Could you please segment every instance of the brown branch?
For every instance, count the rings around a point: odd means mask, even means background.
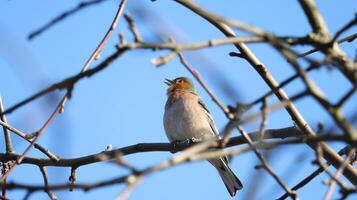
[[[56,200],[58,199],[53,192],[49,189],[48,190],[49,185],[48,180],[48,176],[46,168],[42,166],[39,167],[42,175],[43,176],[45,192],[46,192],[51,200]]]
[[[119,200],[123,200],[127,199],[132,191],[137,187],[144,177],[144,176],[140,174],[140,175],[133,174],[127,177],[126,182],[128,182],[128,185],[121,193],[116,199]]]
[[[125,12],[124,17],[127,22],[129,26],[129,29],[133,35],[134,39],[135,42],[137,43],[141,43],[143,41],[141,36],[138,30],[134,21],[129,14],[130,13],[126,13]]]
[[[58,114],[63,112],[66,101],[71,97],[73,86],[69,86],[71,87],[67,87],[67,91],[65,95],[64,95],[59,103],[48,119],[45,123],[40,129],[41,130],[37,131],[37,136],[25,150],[22,154],[10,168],[1,178],[1,182],[11,173],[16,166],[22,162],[26,155],[40,137],[55,118]],[[122,0],[117,11],[116,16],[115,16],[109,29],[95,50],[82,68],[81,73],[87,71],[87,70],[94,59],[98,57],[104,46],[107,41],[114,30],[120,17],[126,3],[126,0]]]
[[[1,195],[2,193],[1,197],[3,197],[0,199],[6,199],[6,189],[7,179],[3,179],[5,180],[2,182],[2,184],[1,191],[2,189]],[[1,169],[1,174],[2,174],[6,173],[7,167],[7,163],[5,163],[3,162],[0,171]]]
[[[322,52],[327,56],[328,56],[330,60],[334,62],[345,76],[349,80],[352,85],[356,85],[357,81],[357,74],[356,67],[354,64],[338,46],[334,41],[334,39],[331,40],[326,24],[323,18],[317,9],[314,0],[298,0],[308,18],[309,22],[313,29],[314,34],[310,34],[312,40],[312,44],[316,47],[317,46],[321,47]]]
[[[357,25],[357,14],[355,14],[354,18],[340,29],[340,30],[336,32],[332,40],[333,42],[337,40],[337,38],[341,35],[346,31],[355,25]]]
[[[154,151],[159,151],[176,152],[185,149],[193,144],[176,144],[174,145],[170,143],[140,143],[138,144],[129,146],[109,151],[104,151],[99,153],[81,157],[71,159],[67,159],[61,158],[60,160],[56,161],[49,159],[25,157],[22,162],[24,164],[33,164],[39,166],[47,166],[68,167],[77,168],[81,166],[95,163],[103,161],[102,155],[108,156],[106,160],[110,160],[115,158],[119,155],[123,156],[136,153],[140,153]],[[296,137],[301,135],[301,131],[293,127],[286,127],[288,128],[275,129],[271,129],[265,130],[265,134],[264,139],[283,139],[291,137]],[[228,143],[227,142],[227,147],[235,146],[236,145],[245,144],[246,142],[242,136],[238,136],[236,137],[232,137]],[[16,154],[11,154],[7,155],[0,152],[0,161],[5,162],[15,160],[17,160],[20,155]],[[259,140],[260,136],[259,131],[249,133],[249,137],[254,141]]]
[[[264,65],[260,61],[250,50],[245,44],[241,43],[234,43],[235,46],[251,65],[255,69],[268,85],[272,90],[278,86],[278,84],[275,80],[272,75]],[[191,1],[187,0],[178,0],[176,1],[197,14],[208,21],[216,27],[223,33],[228,37],[234,37],[237,35],[229,27],[224,24],[220,22],[215,20],[214,14],[208,12],[195,4]],[[314,132],[308,124],[294,105],[290,103],[285,107],[287,111],[290,115],[294,121],[302,131],[310,136],[314,136],[316,134]],[[343,160],[337,153],[326,144],[322,142],[323,154],[324,158],[330,162],[336,169],[342,164]],[[357,185],[357,170],[351,166],[347,166],[344,174],[350,181]],[[282,101],[285,101],[289,99],[287,95],[284,90],[280,89],[274,94]],[[307,143],[312,149],[315,149],[315,144],[311,144]]]
[[[22,106],[48,93],[57,89],[67,89],[72,88],[77,81],[84,77],[89,77],[95,73],[105,68],[127,49],[118,50],[110,56],[95,68],[89,71],[88,68],[94,59],[97,58],[102,49],[107,41],[114,30],[121,14],[125,6],[126,0],[122,0],[121,4],[120,4],[116,15],[109,29],[98,46],[86,62],[82,69],[80,73],[75,76],[73,76],[42,90],[28,98],[18,103],[4,111],[3,114],[7,114],[12,112]],[[64,95],[68,97],[68,94]]]
[[[197,144],[190,145],[178,144],[180,148],[184,147],[188,148],[177,156],[181,157],[175,157],[164,162],[134,173],[132,174],[94,183],[82,184],[77,184],[71,185],[70,183],[66,184],[54,185],[46,187],[51,190],[62,190],[71,188],[76,189],[81,189],[85,191],[88,191],[92,189],[120,183],[129,183],[131,177],[135,176],[134,178],[142,176],[174,166],[178,164],[199,160],[204,160],[217,157],[218,156],[230,155],[234,155],[249,151],[252,149],[248,146],[244,146],[239,149],[232,149],[225,151],[219,148],[219,149],[213,151],[210,149],[206,151],[209,146],[215,147],[219,146],[220,141],[211,141],[207,141]],[[271,142],[260,142],[253,145],[255,148],[264,149],[269,149],[283,145],[300,144],[307,140],[311,142],[317,143],[323,141],[344,141],[346,138],[340,135],[325,135],[312,138],[304,137],[300,138],[281,141]],[[31,193],[39,190],[43,190],[46,188],[44,186],[27,184],[23,184],[11,182],[6,185],[7,190],[18,189],[22,189],[27,190]],[[256,132],[256,140],[259,140],[259,132]],[[177,151],[182,149],[175,148],[175,145],[172,145],[172,148]],[[353,193],[355,191],[349,190],[347,191]],[[247,141],[243,141],[244,144]],[[184,152],[187,150],[189,152]],[[243,140],[242,136],[240,136]]]
[[[260,110],[261,110],[262,121],[261,121],[259,130],[260,136],[263,140],[265,133],[265,129],[267,125],[268,121],[267,123],[267,114],[268,116],[267,107],[267,103],[268,99],[266,98],[264,98],[263,102],[262,100],[262,105]]]
[[[194,70],[189,66],[187,62],[184,58],[182,53],[180,52],[178,52],[178,56],[179,56],[181,62],[184,66],[196,79],[201,85],[211,98],[223,111],[227,116],[231,115],[230,117],[233,117],[229,110],[213,93],[204,82],[200,76],[200,75],[198,72]]]
[[[296,200],[298,199],[297,194],[297,193],[291,190],[284,182],[276,173],[267,161],[262,154],[261,155],[256,147],[255,148],[251,140],[248,135],[240,126],[236,126],[239,131],[241,134],[245,139],[250,147],[256,155],[261,162],[263,167],[275,180],[285,191],[292,199]],[[260,136],[261,138],[263,134],[260,133],[265,130],[263,129],[259,131]]]
[[[72,167],[71,170],[71,174],[69,178],[70,184],[69,191],[73,191],[73,188],[76,182],[77,178],[77,167]]]
[[[340,109],[347,100],[349,100],[352,95],[355,94],[356,90],[357,92],[357,88],[353,87],[334,105],[332,106],[338,109]]]
[[[252,114],[250,114],[244,117],[237,117],[236,119],[232,120],[231,120],[226,124],[223,132],[224,138],[229,139],[230,132],[234,129],[236,125],[241,125],[250,123],[255,121],[261,118],[262,116],[261,110],[257,112]],[[290,101],[281,101],[270,106],[265,109],[266,112],[269,113],[275,112],[282,109],[285,105],[295,101],[299,100],[308,95],[307,91],[303,91],[294,95],[293,94],[289,100]],[[235,116],[239,115],[236,110],[240,108],[235,108],[234,113]]]
[[[173,59],[177,54],[177,52],[175,51],[170,51],[167,55],[163,56],[161,56],[158,58],[151,59],[151,63],[157,67],[159,67],[167,63]]]
[[[272,168],[268,163],[264,157],[260,153],[257,148],[254,147],[253,142],[249,136],[240,126],[236,126],[236,128],[240,131],[241,135],[258,158],[259,159],[266,170],[277,182],[293,199],[297,199],[297,194],[290,190],[282,180],[277,175]],[[209,95],[212,99],[221,109],[226,115],[226,116],[230,121],[234,121],[235,120],[235,116],[230,112],[228,108],[224,106],[221,102],[213,93],[208,87],[202,79],[197,71],[193,70],[188,64],[186,60],[184,59],[183,54],[179,52],[178,55],[180,59],[181,62],[185,67],[196,79],[201,85],[204,89]],[[262,133],[263,129],[259,131],[259,138],[263,138],[264,136]],[[224,138],[222,143],[226,143]]]
[[[347,121],[342,112],[339,108],[332,105],[327,99],[321,90],[317,86],[312,79],[310,79],[296,60],[296,53],[290,49],[278,43],[274,43],[272,44],[284,58],[288,60],[289,63],[300,77],[305,85],[310,94],[328,113],[334,120],[339,127],[353,140],[357,137],[357,132],[354,128],[352,124]]]
[[[98,58],[100,53],[102,50],[104,46],[115,29],[122,13],[126,4],[127,0],[121,0],[121,2],[119,6],[116,14],[110,26],[110,27],[101,41],[98,46],[87,61],[82,69],[81,73],[87,70],[94,59]]]
[[[194,50],[203,48],[213,46],[225,45],[234,43],[238,41],[250,42],[261,41],[261,39],[257,37],[239,37],[235,38],[226,38],[216,39],[194,43],[188,44],[175,44],[171,42],[167,43],[141,43],[119,44],[117,47],[118,50],[107,58],[101,63],[97,66],[93,68],[67,78],[63,80],[53,84],[51,86],[47,87],[10,107],[3,112],[3,114],[9,114],[21,107],[53,91],[66,89],[72,87],[79,81],[84,78],[88,78],[100,71],[104,69],[112,63],[115,59],[128,50],[135,49],[153,49],[157,50],[161,49],[174,50]]]
[[[87,7],[98,4],[107,0],[90,0],[92,1],[83,2],[79,4],[75,7],[67,11],[56,17],[46,24],[37,30],[36,30],[29,34],[28,39],[31,40],[35,38],[41,34],[46,31],[53,26],[66,18],[70,16]]]
[[[355,41],[353,40],[357,38],[357,33],[355,33],[353,34],[348,36],[337,41],[340,44],[346,42],[350,42]],[[322,50],[322,49],[321,45],[320,47],[315,47],[315,48],[298,55],[297,58],[305,57],[306,56],[316,52]]]
[[[6,151],[7,153],[11,153],[14,152],[12,143],[11,138],[10,132],[7,128],[3,127],[4,136],[5,140]],[[5,114],[2,114],[4,110],[4,108],[2,98],[0,94],[0,120],[4,122],[4,123],[8,123],[7,122]]]
[[[116,51],[95,67],[93,68],[72,76],[52,85],[40,91],[28,98],[10,107],[3,112],[3,114],[6,114],[11,113],[17,109],[38,98],[55,90],[61,90],[69,88],[74,86],[76,83],[84,78],[89,78],[95,74],[105,69],[116,59],[123,54],[126,50],[127,49],[123,49]]]
[[[285,86],[298,78],[299,78],[299,74],[296,73],[296,74],[288,78],[281,82],[277,88],[273,88],[275,89],[269,91],[260,97],[248,104],[248,108],[250,108],[254,106],[256,104],[263,101],[266,98],[272,95],[279,90],[279,89],[284,87]],[[311,65],[303,71],[305,71],[305,73],[319,68],[321,66],[315,65]]]
[[[125,176],[120,176],[120,177],[98,182],[90,184],[73,184],[75,185],[67,184],[55,185],[46,187],[42,186],[27,185],[25,184],[11,183],[5,186],[9,189],[25,189],[31,193],[38,190],[43,190],[46,188],[50,190],[61,190],[69,188],[81,189],[85,191],[88,191],[95,188],[105,187],[106,186],[121,183],[134,183],[135,179],[144,177],[144,176],[157,171],[163,170],[176,165],[184,163],[189,161],[190,156],[201,151],[208,150],[206,149],[216,142],[212,139],[192,146],[186,149],[182,152],[174,157],[156,165],[151,166],[144,169],[135,173],[136,174],[132,174]]]
[[[355,153],[355,149],[352,149],[347,156],[344,162],[343,163],[333,176],[335,178],[333,179],[331,179],[329,183],[329,188],[325,195],[324,200],[326,200],[330,199],[336,184],[335,179],[337,179],[341,176],[342,173],[346,166],[347,165],[350,163],[350,160]]]
[[[326,174],[332,178],[330,179],[332,179],[338,183],[342,189],[347,190],[348,186],[340,179],[337,177],[335,177],[333,173],[328,170],[328,165],[322,161],[322,159],[321,154],[322,156],[321,150],[321,146],[320,148],[319,143],[317,143],[317,151],[315,152],[316,154],[316,159],[315,163],[321,167],[323,167]],[[346,162],[347,164],[349,163],[347,162]],[[339,169],[338,167],[337,171]]]
[[[44,125],[43,125],[37,133],[36,135],[37,135],[35,139],[31,141],[30,145],[28,146],[27,147],[24,151],[16,160],[16,162],[11,165],[11,166],[1,178],[1,182],[8,177],[8,176],[14,169],[18,164],[20,164],[30,150],[36,143],[37,141],[47,128],[52,121],[53,121],[55,117],[62,107],[67,98],[67,96],[64,96],[61,101],[58,105],[55,110],[51,115]]]
[[[292,190],[296,191],[300,189],[306,185],[312,180],[322,173],[325,169],[322,167],[320,167],[317,169],[305,178],[295,185],[292,189]],[[351,151],[351,146],[346,146],[337,153],[340,155],[344,155],[349,154],[347,153]],[[288,196],[288,194],[286,193],[284,194],[278,198],[276,199],[279,200],[283,200],[287,198]],[[331,165],[330,163],[326,163],[327,166]]]
[[[130,43],[118,44],[117,47],[119,49],[142,49],[159,50],[188,51],[196,50],[208,47],[227,45],[232,44],[237,42],[254,43],[262,42],[267,41],[263,38],[258,36],[250,36],[248,37],[240,37],[222,38],[214,39],[203,41],[191,43],[184,44],[180,44],[171,42],[163,43],[151,43],[143,42],[137,43],[139,42]]]
[[[76,189],[81,189],[85,191],[88,191],[92,189],[120,183],[130,183],[130,177],[135,176],[137,177],[146,175],[156,171],[158,171],[180,164],[192,161],[210,159],[218,156],[239,154],[241,153],[250,151],[252,147],[244,146],[239,149],[232,149],[225,151],[220,148],[214,151],[210,149],[207,151],[207,147],[219,147],[220,141],[210,140],[201,143],[185,144],[176,144],[176,145],[165,143],[137,144],[142,146],[134,147],[137,145],[129,146],[131,153],[146,152],[155,148],[160,151],[164,150],[162,145],[169,145],[171,146],[164,151],[179,151],[185,149],[181,154],[159,164],[147,168],[129,175],[114,178],[107,180],[94,183],[82,184],[77,183],[73,185],[69,183],[67,184],[51,185],[46,188],[50,190],[62,190],[71,188]],[[348,138],[340,135],[322,135],[324,136],[312,137],[303,137],[294,139],[271,142],[260,142],[252,145],[256,148],[263,149],[269,149],[283,145],[300,144],[308,140],[311,142],[316,143],[323,141],[344,141]],[[32,193],[36,191],[45,189],[44,185],[35,185],[10,182],[6,186],[7,190],[18,189],[22,189],[27,190]],[[241,135],[239,138],[243,144],[247,143]],[[257,141],[259,139],[259,132],[254,132]],[[286,137],[286,133],[281,133],[281,137]],[[107,152],[112,155],[116,156],[114,152]],[[36,162],[31,164],[37,165]],[[297,135],[302,133],[294,133]],[[46,164],[45,162],[40,164]]]
[[[14,133],[24,139],[28,142],[30,143],[33,141],[27,136],[29,135],[22,132],[23,131],[18,130],[10,125],[0,120],[0,125],[10,131]],[[59,160],[59,156],[58,156],[51,152],[47,149],[43,147],[37,143],[35,143],[34,146],[36,148],[43,153],[52,160],[57,161]]]
[[[314,0],[299,0],[299,2],[304,12],[308,19],[309,23],[316,34],[320,34],[323,37],[329,37],[328,34],[328,29],[326,23],[325,23],[323,18],[319,12],[315,4]]]

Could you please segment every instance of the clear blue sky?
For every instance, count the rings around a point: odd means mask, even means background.
[[[77,84],[63,114],[57,118],[40,140],[40,143],[62,157],[70,158],[96,153],[105,149],[108,144],[119,147],[145,142],[167,142],[162,123],[162,118],[166,99],[164,79],[190,75],[180,64],[177,58],[163,67],[157,68],[151,65],[150,60],[166,53],[140,50],[127,53],[102,72]],[[0,93],[6,106],[10,106],[49,85],[79,72],[83,65],[105,33],[116,11],[118,1],[109,1],[84,10],[61,22],[31,42],[27,40],[28,34],[63,12],[77,5],[80,1],[13,1],[0,2]],[[226,104],[233,104],[238,101],[249,102],[266,92],[269,89],[248,63],[242,60],[229,57],[228,53],[235,50],[231,45],[185,54],[193,67],[198,70],[217,96]],[[198,162],[179,166],[148,176],[131,195],[129,199],[231,199],[214,168],[206,162]],[[137,22],[138,27],[146,41],[160,41],[156,33],[175,35],[178,42],[190,42],[223,37],[221,33],[199,17],[172,1],[129,0],[126,8]],[[278,0],[274,1],[229,0],[225,1],[201,1],[196,1],[205,8],[228,18],[234,18],[246,23],[258,26],[283,36],[288,35],[301,36],[309,32],[310,28],[297,1]],[[282,189],[265,173],[256,173],[253,167],[259,163],[256,157],[251,152],[234,158],[230,166],[246,187],[236,195],[250,200],[253,194],[258,199],[274,199],[282,194]],[[310,164],[315,155],[305,144],[275,149],[272,153],[271,164],[288,185],[292,186],[316,168]],[[55,92],[23,107],[7,117],[9,123],[21,130],[29,132],[35,131],[42,125],[54,108],[54,102],[64,92]],[[317,4],[332,34],[354,16],[357,6],[354,0],[336,1],[326,1],[318,0]],[[290,66],[272,50],[264,45],[248,45],[280,82],[294,73]],[[336,71],[330,71],[323,69],[311,75],[332,101],[336,101],[348,89],[346,80]],[[78,171],[78,182],[84,183],[126,174],[126,171],[112,164],[106,163],[81,167]],[[124,187],[116,185],[86,193],[80,191],[68,192],[54,192],[62,199],[114,199]],[[297,103],[298,108],[312,127],[316,128],[318,122],[329,124],[333,121],[312,99],[308,98]],[[8,179],[21,182],[42,184],[42,178],[39,170],[35,167],[21,164]],[[126,160],[140,169],[172,157],[170,153],[154,153],[127,155]],[[297,193],[301,199],[320,199],[327,189],[321,182],[329,177],[322,175]],[[127,40],[131,42],[132,38],[127,29],[127,25],[122,18],[115,32],[103,50],[102,59],[115,50],[114,46],[118,41],[118,32],[124,32]],[[198,90],[212,114],[219,129],[223,128],[227,121],[224,115],[199,86]],[[285,110],[270,115],[267,128],[280,128],[293,125]],[[63,183],[67,181],[71,170],[67,168],[48,168],[50,175],[50,183]],[[356,94],[343,109],[348,117],[356,111]],[[285,88],[290,96],[304,89],[299,81]],[[355,55],[356,42],[341,45],[351,58]],[[17,152],[22,152],[28,144],[14,136],[14,144]],[[249,191],[248,189],[253,180],[262,183],[257,191]],[[10,199],[21,199],[25,192],[9,192]],[[31,199],[47,199],[46,193],[34,193]],[[258,130],[259,122],[245,126],[248,131]],[[224,83],[230,83],[234,92],[229,93],[224,90]],[[43,156],[32,149],[30,156]],[[344,35],[356,32],[355,27]],[[4,151],[3,139],[1,138],[1,151]],[[341,144],[331,144],[337,150]],[[277,101],[274,97],[269,103],[273,103]],[[225,81],[216,81],[223,76]],[[309,49],[301,46],[300,51]]]

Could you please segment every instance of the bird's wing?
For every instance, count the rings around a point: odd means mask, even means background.
[[[208,109],[201,99],[199,97],[199,101],[198,102],[204,110],[205,111],[208,118],[209,124],[213,132],[219,140],[221,138],[219,132],[216,127],[212,117],[210,114],[209,110]],[[229,162],[227,156],[223,156],[217,160],[219,160],[222,159],[220,160],[226,164],[230,163]]]
[[[210,126],[213,132],[217,137],[218,138],[220,138],[219,132],[218,131],[213,120],[212,116],[211,116],[209,111],[208,109],[201,99],[199,98],[198,104],[199,103],[206,113],[209,123]]]

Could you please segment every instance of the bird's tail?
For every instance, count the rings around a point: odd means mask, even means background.
[[[208,161],[216,168],[226,187],[228,191],[232,197],[235,196],[237,190],[239,190],[243,188],[243,186],[239,179],[238,179],[234,173],[229,167],[226,161],[222,158],[218,159],[210,160]]]

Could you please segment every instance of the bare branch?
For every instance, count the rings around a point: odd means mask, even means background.
[[[116,159],[117,155],[125,156],[126,155],[142,152],[159,151],[176,152],[185,149],[193,144],[182,144],[160,143],[140,143],[138,144],[129,146],[109,151],[104,151],[99,153],[76,158],[71,159],[67,159],[61,158],[60,160],[56,161],[49,159],[25,157],[22,162],[23,163],[33,164],[39,166],[47,166],[68,167],[77,168],[81,166],[95,163],[107,160]],[[275,129],[271,129],[265,130],[265,134],[264,139],[283,139],[291,137],[296,137],[301,135],[301,131],[294,127],[286,127],[288,128]],[[238,136],[230,138],[230,139],[226,146],[229,147],[247,143],[242,136]],[[0,161],[5,162],[13,160],[17,160],[20,155],[16,154],[12,154],[8,155],[0,153]],[[260,139],[259,131],[249,133],[249,137],[254,141],[256,141]],[[107,158],[103,160],[103,155],[108,156]]]
[[[315,4],[314,0],[299,0],[299,2],[304,11],[313,30],[316,34],[320,34],[323,37],[329,37],[328,34],[328,29],[326,23],[325,23],[323,18],[319,12]]]
[[[266,170],[278,183],[293,199],[297,199],[297,194],[291,191],[282,180],[277,175],[272,168],[267,162],[265,158],[261,155],[257,148],[253,147],[253,142],[249,136],[240,126],[236,126],[242,136],[246,141],[249,146],[253,151],[261,162],[264,167]],[[222,110],[226,115],[226,116],[230,121],[235,120],[235,118],[233,114],[224,106],[203,81],[200,77],[199,73],[191,68],[186,61],[183,56],[182,53],[178,53],[181,62],[185,67],[196,79],[201,85],[209,95],[212,99]],[[264,130],[259,130],[260,139],[264,137],[264,134],[261,133]]]
[[[355,14],[354,18],[344,26],[338,31],[337,31],[332,40],[332,41],[336,41],[338,37],[344,33],[346,31],[355,25],[357,25],[357,14]]]
[[[30,143],[34,142],[30,139],[29,140],[28,134],[26,134],[21,131],[20,131],[6,123],[0,120],[0,125],[24,139],[28,142]],[[56,155],[52,153],[52,152],[38,144],[39,143],[34,143],[34,147],[36,148],[46,155],[46,156],[55,161],[57,161],[59,160],[59,156]]]
[[[12,143],[11,138],[10,132],[7,128],[3,127],[4,136],[5,140],[6,151],[7,153],[11,153],[14,152]],[[0,94],[0,117],[1,121],[4,121],[2,122],[7,123],[6,117],[4,113],[3,115],[4,108],[2,98]]]
[[[324,173],[325,168],[321,167],[320,167],[317,169],[305,178],[302,180],[291,189],[295,191],[296,191],[301,188],[308,184],[312,180],[322,173],[323,171]],[[349,151],[351,151],[351,146],[346,146],[337,153],[340,155],[344,155],[348,154]],[[288,196],[287,192],[280,197],[276,200],[283,200],[287,198]],[[326,163],[327,166],[331,165],[330,163]]]
[[[250,151],[253,149],[248,146],[244,146],[238,149],[232,149],[225,151],[219,148],[215,151],[214,148],[219,147],[220,141],[211,140],[213,141],[207,141],[200,143],[195,143],[188,146],[188,144],[182,145],[190,148],[187,149],[180,154],[179,153],[179,157],[174,157],[157,165],[154,165],[143,170],[130,175],[122,176],[103,181],[100,181],[95,183],[81,184],[77,183],[73,185],[69,183],[67,184],[53,185],[48,187],[48,189],[53,190],[63,190],[71,188],[76,189],[81,189],[85,191],[89,191],[89,190],[115,184],[126,183],[128,182],[128,178],[133,175],[138,176],[142,175],[144,176],[153,172],[162,170],[180,164],[192,161],[201,160],[205,160],[209,159],[223,156],[228,155],[235,155]],[[254,148],[263,149],[271,149],[283,145],[300,144],[304,142],[308,141],[312,143],[318,143],[322,141],[345,141],[346,137],[339,135],[324,135],[316,137],[313,138],[309,137],[305,137],[294,139],[280,141],[268,142],[260,142],[252,145]],[[23,184],[11,182],[6,185],[7,190],[18,189],[24,189],[32,192],[40,190],[44,190],[45,186],[39,186],[28,184]],[[257,141],[259,139],[259,132],[256,132]],[[353,191],[347,190],[351,193]],[[182,146],[179,145],[180,149]],[[214,149],[208,148],[210,147]]]
[[[267,125],[267,113],[268,115],[267,108],[267,100],[268,102],[267,98],[263,98],[265,99],[262,101],[261,111],[262,121],[260,125],[259,131],[260,135],[260,136],[263,140],[265,133],[265,128]]]
[[[213,93],[204,82],[201,78],[199,73],[191,68],[188,64],[186,60],[184,59],[183,54],[179,52],[178,55],[180,59],[181,62],[184,66],[196,79],[201,85],[204,89],[209,95],[214,102],[220,107],[227,116],[233,117],[233,116],[230,112],[228,108],[221,102],[220,101]]]
[[[90,0],[92,1],[83,2],[79,4],[74,8],[65,12],[53,19],[49,22],[37,30],[29,34],[28,39],[31,40],[35,38],[41,34],[46,31],[54,25],[60,22],[66,18],[70,16],[87,7],[98,4],[107,0]]]
[[[261,62],[250,50],[245,44],[241,43],[234,43],[235,46],[251,65],[259,74],[267,84],[272,90],[278,87],[278,84],[266,67]],[[208,12],[195,4],[189,0],[178,0],[176,1],[197,14],[208,21],[216,27],[223,33],[228,37],[234,37],[237,35],[228,26],[216,20],[216,16],[213,14]],[[315,134],[311,128],[294,105],[290,103],[284,107],[285,108],[299,128],[306,134],[310,136],[314,136]],[[322,143],[323,153],[325,159],[332,163],[335,168],[339,167],[344,160],[326,144]],[[352,167],[353,166],[348,166],[344,172],[344,175],[352,182],[357,185],[357,170]],[[275,92],[280,101],[286,101],[289,99],[287,95],[284,90],[280,89]],[[316,145],[307,143],[314,150]]]
[[[346,42],[350,42],[355,41],[353,40],[357,38],[357,33],[355,33],[353,34],[348,36],[337,41],[340,44]],[[306,56],[321,50],[322,49],[321,47],[317,47],[317,48],[312,49],[304,53],[298,55],[297,58],[305,57]]]
[[[234,43],[238,41],[246,41],[244,42],[262,40],[256,37],[250,37],[244,38],[227,38],[205,41],[196,43],[188,44],[175,44],[171,42],[167,43],[137,43],[123,44],[121,43],[117,46],[118,50],[112,54],[101,63],[95,67],[91,69],[83,71],[80,73],[67,78],[59,82],[55,83],[48,87],[19,102],[5,110],[2,114],[7,114],[11,113],[17,109],[35,100],[44,95],[56,90],[60,90],[67,89],[73,87],[79,81],[84,78],[88,78],[106,68],[116,59],[121,55],[128,50],[133,49],[157,49],[180,50],[192,50],[199,49],[211,46],[223,45],[230,44]]]
[[[335,179],[338,179],[341,175],[343,171],[346,166],[346,165],[350,163],[350,160],[355,153],[355,149],[354,149],[350,151],[345,160],[341,166],[334,175]],[[329,188],[325,195],[324,200],[326,200],[330,199],[336,184],[334,179],[331,179],[329,183]]]
[[[134,41],[137,43],[141,43],[142,42],[142,38],[138,30],[134,21],[129,14],[130,13],[126,13],[125,12],[124,17],[127,22],[129,26],[129,29],[132,33],[134,37]]]
[[[46,168],[42,166],[39,167],[43,177],[44,183],[45,191],[48,195],[51,200],[56,200],[58,199],[53,192],[52,193],[50,189],[47,188],[49,187],[48,176]]]
[[[37,133],[37,136],[30,144],[25,150],[22,154],[5,174],[4,173],[1,179],[1,182],[9,175],[16,166],[16,165],[21,163],[25,156],[29,151],[35,144],[36,142],[45,131],[49,125],[50,125],[57,115],[58,114],[63,112],[66,101],[71,97],[73,86],[66,87],[67,91],[65,95],[64,95],[59,103],[48,119],[40,129]],[[88,70],[89,67],[93,60],[98,57],[104,46],[107,41],[114,30],[120,17],[126,3],[126,0],[122,0],[120,4],[115,17],[109,29],[100,43],[83,67],[80,74]]]

